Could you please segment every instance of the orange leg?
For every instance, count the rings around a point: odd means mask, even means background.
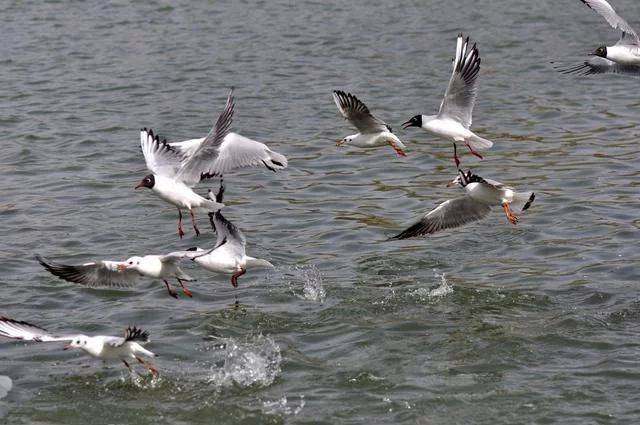
[[[239,277],[246,273],[246,269],[242,268],[241,269],[233,274],[231,280],[233,287],[237,288],[238,286],[238,277]]]
[[[128,369],[130,373],[133,373],[133,370],[132,369],[126,360],[123,359],[122,361]]]
[[[459,157],[457,155],[457,147],[455,142],[453,143],[454,153],[454,159],[456,166],[457,169],[459,169],[460,163]]]
[[[183,280],[179,279],[177,279],[181,287],[182,287],[183,293],[189,297],[193,297],[193,295],[191,291],[184,285]]]
[[[147,362],[146,362],[139,357],[137,356],[134,357],[145,367],[145,368],[149,370],[154,377],[157,377],[159,374],[158,370],[151,364]]]
[[[391,141],[388,141],[389,145],[394,149],[398,156],[406,157],[407,156],[405,152],[398,146]]]
[[[174,291],[171,288],[167,280],[163,280],[166,286],[168,291],[171,296],[177,299],[178,298],[178,294]]]
[[[196,233],[196,236],[199,236],[200,234],[200,232],[196,224],[195,217],[193,211],[194,210],[190,210],[190,213],[193,227]]]
[[[483,159],[483,156],[473,149],[469,144],[470,143],[466,143],[466,145],[471,153],[477,157],[481,159]]]
[[[507,203],[503,203],[502,205],[507,218],[511,224],[516,225],[518,221],[518,217],[511,211],[508,204]]]
[[[179,215],[178,228],[178,233],[181,240],[185,234],[182,227],[182,214],[180,209],[178,208]]]

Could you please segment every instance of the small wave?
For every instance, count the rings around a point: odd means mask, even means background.
[[[276,415],[298,415],[305,405],[304,395],[301,395],[299,404],[295,407],[290,405],[288,401],[286,396],[274,401],[264,401],[262,409],[265,414]]]
[[[229,387],[235,385],[245,388],[256,385],[261,386],[269,386],[274,382],[281,370],[280,364],[282,360],[280,348],[272,338],[261,334],[244,342],[239,341],[234,338],[222,338],[211,349],[215,355],[214,360],[215,364],[207,381],[219,388]]]

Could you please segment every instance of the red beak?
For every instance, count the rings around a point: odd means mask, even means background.
[[[63,350],[68,350],[72,348],[73,348],[69,343],[67,346],[66,344],[63,348]]]

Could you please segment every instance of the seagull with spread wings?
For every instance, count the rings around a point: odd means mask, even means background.
[[[146,176],[135,188],[149,188],[162,199],[176,206],[179,212],[178,233],[181,239],[184,235],[182,224],[182,209],[189,210],[196,235],[200,234],[195,221],[194,209],[203,207],[210,211],[217,211],[225,205],[205,198],[194,192],[192,188],[203,179],[218,176],[238,168],[261,165],[273,171],[287,167],[287,160],[283,155],[272,151],[264,144],[229,131],[231,126],[234,109],[233,89],[231,89],[224,109],[213,128],[206,137],[171,143],[160,139],[153,131],[145,128],[141,130],[141,145],[147,167],[153,173]]]
[[[104,360],[121,360],[131,372],[131,367],[127,360],[135,359],[145,367],[154,376],[158,376],[158,370],[154,365],[142,358],[145,357],[152,358],[158,356],[141,345],[149,343],[149,333],[134,326],[127,328],[123,337],[109,336],[89,336],[81,334],[65,335],[52,335],[42,328],[24,321],[20,321],[0,316],[0,336],[27,341],[42,342],[69,342],[64,346],[64,350],[73,349],[80,349],[92,356]]]
[[[469,49],[469,36],[465,40],[460,33],[457,40],[456,55],[453,62],[453,72],[437,115],[430,116],[424,115],[416,115],[403,124],[404,128],[419,127],[426,131],[453,142],[454,152],[454,160],[458,169],[460,163],[457,153],[456,142],[464,142],[472,154],[482,159],[482,155],[476,151],[491,148],[493,144],[491,141],[478,136],[469,129],[472,123],[472,114],[477,92],[477,79],[480,69],[480,59],[478,49],[475,44]]]
[[[220,211],[209,213],[210,221],[213,229],[217,236],[216,244],[212,249],[206,250],[199,248],[193,248],[182,253],[185,257],[189,258],[199,265],[208,270],[218,273],[231,274],[231,282],[234,287],[238,287],[238,278],[246,273],[247,268],[260,266],[263,267],[274,267],[271,263],[265,260],[252,257],[246,255],[246,239],[243,233],[232,223],[225,218]],[[222,180],[219,191],[215,197],[210,190],[208,196],[218,202],[222,202],[224,188]]]
[[[340,140],[335,144],[338,146],[348,144],[360,147],[368,147],[389,145],[394,149],[399,156],[406,156],[404,149],[406,148],[402,141],[393,133],[391,127],[384,122],[371,114],[367,106],[354,95],[340,91],[334,91],[333,94],[334,101],[343,117],[360,131],[356,134],[348,136]]]
[[[460,197],[445,201],[428,213],[420,220],[399,234],[392,239],[404,239],[413,237],[430,235],[443,230],[459,227],[485,218],[494,206],[498,205],[502,207],[509,222],[515,225],[519,219],[512,210],[516,209],[522,212],[528,209],[535,199],[535,194],[531,192],[517,192],[512,188],[494,180],[486,179],[474,174],[470,170],[466,173],[459,169],[458,176],[446,186],[458,186],[464,188],[466,193]]]
[[[640,75],[640,38],[636,32],[613,8],[606,0],[579,0],[584,4],[602,16],[612,28],[621,31],[621,37],[615,45],[598,47],[593,53],[593,57],[577,65],[560,65],[555,68],[560,72],[569,74],[586,75],[609,73]]]
[[[135,256],[123,261],[109,261],[105,260],[76,265],[59,264],[48,260],[36,254],[36,259],[47,271],[61,279],[90,287],[127,287],[135,283],[140,275],[163,280],[169,293],[172,297],[177,298],[178,294],[171,289],[167,279],[174,278],[178,281],[185,295],[192,297],[192,293],[185,287],[184,282],[195,280],[179,268],[178,263],[183,257],[180,253],[170,253],[166,255],[155,255]]]

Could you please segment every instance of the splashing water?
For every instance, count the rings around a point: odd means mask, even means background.
[[[262,386],[269,386],[274,382],[281,370],[280,366],[282,358],[279,347],[271,337],[259,335],[242,343],[234,338],[222,338],[213,348],[215,365],[212,369],[208,382],[220,388],[236,385],[245,388],[255,385]]]
[[[310,266],[302,269],[302,276],[304,281],[303,292],[300,297],[303,299],[323,303],[326,297],[326,291],[323,286],[321,274],[315,265]]]
[[[434,268],[434,277],[439,278],[441,283],[436,287],[432,288],[421,288],[414,290],[409,295],[418,297],[423,300],[431,300],[444,297],[452,293],[453,291],[453,286],[449,284],[445,276],[445,273],[438,274]]]
[[[289,405],[288,401],[286,396],[274,401],[264,401],[263,404],[263,409],[262,409],[265,414],[280,415],[291,415],[295,416],[302,410],[305,405],[304,395],[301,395],[299,404],[295,407]]]

